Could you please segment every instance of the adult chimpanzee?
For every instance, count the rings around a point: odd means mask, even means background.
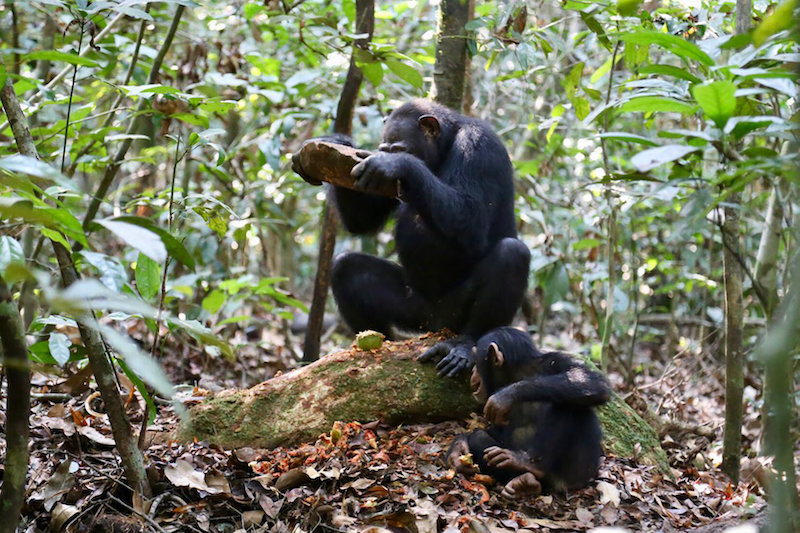
[[[380,149],[353,168],[352,174],[364,192],[334,187],[335,200],[344,225],[352,234],[376,233],[396,209],[395,241],[400,264],[361,253],[346,253],[337,257],[332,269],[332,290],[343,319],[355,331],[374,329],[391,337],[399,330],[431,331],[447,327],[459,335],[453,340],[436,345],[421,356],[422,361],[444,356],[437,366],[441,374],[452,376],[472,366],[472,352],[476,339],[493,328],[509,324],[521,302],[527,283],[530,252],[516,236],[512,166],[503,144],[484,122],[463,116],[443,106],[424,100],[414,100],[396,109],[385,122]],[[398,183],[399,200],[369,194],[385,179]],[[319,183],[307,177],[297,161],[294,169],[310,183]]]
[[[586,485],[597,472],[601,454],[601,430],[592,406],[606,402],[610,394],[609,384],[603,375],[586,367],[583,363],[561,352],[539,352],[527,333],[504,326],[491,331],[479,339],[476,349],[477,357],[471,380],[474,396],[481,402],[485,402],[484,415],[492,425],[488,429],[458,436],[454,441],[447,455],[447,462],[458,471],[467,474],[474,473],[476,465],[481,472],[490,475],[504,485],[503,495],[509,497],[555,490],[575,489]],[[473,465],[461,456],[472,453]]]

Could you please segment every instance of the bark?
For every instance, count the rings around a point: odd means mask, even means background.
[[[413,423],[465,419],[479,407],[473,398],[466,378],[458,380],[438,377],[434,365],[418,363],[415,357],[444,337],[438,334],[427,334],[417,339],[385,343],[377,350],[368,351],[355,348],[330,354],[309,365],[274,378],[250,389],[225,391],[210,397],[190,410],[189,422],[183,429],[183,438],[205,440],[227,448],[247,446],[271,448],[311,441],[330,430],[334,422],[371,421],[378,419],[390,424]],[[656,432],[619,397],[615,395],[610,403],[597,410],[604,430],[604,447],[608,455],[636,457],[643,463],[656,465],[667,474],[669,469]]]
[[[726,368],[725,416],[723,443],[723,455],[721,469],[730,477],[734,484],[738,483],[740,471],[741,449],[741,431],[743,416],[742,408],[744,380],[743,374],[744,356],[742,343],[743,335],[743,268],[739,261],[740,254],[739,208],[741,201],[741,193],[733,193],[728,198],[728,204],[724,209],[724,221],[722,225],[723,253],[723,272],[725,291],[725,346]],[[735,30],[738,35],[749,30],[751,15],[751,0],[737,0]]]
[[[741,451],[741,431],[743,415],[742,410],[744,379],[743,375],[744,353],[742,344],[743,334],[743,278],[741,265],[736,257],[740,255],[739,236],[739,215],[738,211],[741,199],[738,193],[727,198],[730,204],[724,208],[725,219],[722,228],[722,238],[724,243],[723,264],[725,295],[725,346],[726,368],[725,421],[723,443],[723,458],[721,468],[736,484],[739,478]]]
[[[300,151],[293,155],[293,160],[297,160],[302,168],[309,176],[336,186],[357,190],[361,190],[355,183],[350,174],[353,167],[363,160],[356,154],[360,151],[348,146],[322,141],[312,141],[303,145]],[[381,190],[371,191],[371,194],[395,198],[398,194],[396,183],[385,182]]]
[[[330,272],[332,264],[338,226],[338,215],[329,198],[324,207],[317,268],[307,328],[304,343],[303,362],[314,362],[319,358],[320,344],[325,308],[330,281]],[[337,108],[337,114],[334,125],[334,132],[350,135],[352,131],[352,120],[364,74],[356,64],[355,49],[352,54],[348,71]],[[356,0],[356,34],[366,34],[365,38],[354,40],[354,47],[367,49],[374,31],[374,0]]]
[[[104,343],[92,319],[85,317],[77,317],[80,333],[112,427],[112,431],[122,462],[128,484],[136,491],[149,497],[151,492],[144,468],[143,458],[132,435],[130,425],[122,404],[116,384],[113,367],[106,355]],[[18,148],[23,155],[39,158],[25,118],[9,80],[0,91],[0,99],[11,124]],[[63,284],[66,288],[78,279],[78,274],[69,251],[56,241],[51,241],[59,267]]]
[[[465,26],[469,20],[471,9],[471,0],[443,0],[440,2],[437,32],[436,54],[433,79],[432,96],[434,100],[456,111],[461,110],[464,94],[467,66],[467,39]]]
[[[5,430],[6,449],[2,490],[0,494],[0,516],[5,517],[0,523],[0,533],[14,533],[18,522],[25,495],[26,476],[29,462],[28,442],[29,438],[30,391],[30,371],[25,340],[18,311],[12,295],[4,279],[0,276],[0,339],[2,339],[2,359],[7,381],[6,423]]]

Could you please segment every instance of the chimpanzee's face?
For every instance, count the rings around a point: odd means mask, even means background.
[[[488,398],[488,394],[486,388],[478,370],[477,367],[473,367],[470,382],[473,397],[481,404],[484,404]]]
[[[383,140],[379,147],[379,151],[392,152],[406,152],[424,161],[430,168],[434,168],[438,161],[438,149],[436,138],[425,130],[416,118],[406,115],[396,115],[392,114],[386,121],[383,132]]]

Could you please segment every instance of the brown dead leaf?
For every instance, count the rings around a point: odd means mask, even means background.
[[[76,429],[78,433],[99,445],[108,446],[115,446],[115,442],[113,438],[105,436],[96,429],[90,426],[84,426],[78,425]]]
[[[195,469],[192,463],[183,459],[179,459],[173,464],[167,466],[164,470],[166,477],[176,486],[184,486],[201,490],[206,491],[210,490],[205,481],[204,473]]]
[[[576,517],[582,524],[586,525],[590,525],[593,521],[594,515],[592,512],[587,509],[582,507],[578,507],[575,512]]]
[[[603,504],[610,503],[616,507],[620,505],[620,494],[618,489],[613,485],[604,481],[599,481],[596,487],[600,495],[600,503]]]

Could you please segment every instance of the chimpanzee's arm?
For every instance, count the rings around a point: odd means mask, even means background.
[[[435,175],[422,160],[407,153],[377,152],[354,168],[353,173],[362,187],[368,189],[382,180],[399,180],[402,200],[412,206],[429,226],[452,242],[480,257],[486,253],[489,243],[489,236],[495,211],[503,208],[504,195],[513,200],[513,189],[510,166],[502,146],[487,146],[471,151],[455,144]],[[501,150],[506,162],[497,162],[498,157],[492,153],[492,149]],[[509,199],[508,209],[513,209]]]
[[[373,233],[381,229],[386,221],[398,204],[396,199],[372,195],[349,189],[333,186],[333,196],[339,213],[346,229],[350,232],[356,234],[366,234]]]
[[[540,355],[535,373],[502,389],[496,393],[504,403],[514,403],[522,401],[547,401],[555,403],[591,406],[603,404],[610,398],[610,387],[606,377],[565,354],[558,352],[551,352]]]

